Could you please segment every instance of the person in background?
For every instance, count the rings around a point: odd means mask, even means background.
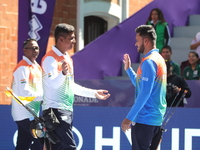
[[[195,51],[198,55],[199,57],[200,55],[200,32],[198,32],[192,41],[190,45],[190,49],[194,51],[195,49]],[[181,75],[183,75],[183,72],[184,68],[185,68],[190,65],[189,61],[187,60],[185,61],[183,61],[180,66],[181,70]]]
[[[74,82],[73,62],[71,58],[67,52],[72,49],[76,41],[75,38],[75,28],[71,25],[65,23],[61,23],[56,25],[54,34],[55,42],[55,46],[52,46],[52,50],[51,50],[42,58],[43,78],[44,99],[43,108],[43,116],[48,113],[53,111],[55,115],[60,123],[56,128],[55,126],[54,132],[59,141],[55,144],[52,144],[52,150],[76,150],[76,146],[72,131],[73,113],[74,94],[77,95],[86,97],[97,98],[102,100],[106,100],[110,95],[107,90],[98,90],[86,88],[79,85]]]
[[[195,37],[192,41],[190,47],[191,50],[195,50],[195,51],[200,57],[200,32],[198,32]]]
[[[172,50],[170,46],[166,45],[162,48],[161,53],[162,57],[166,60],[164,61],[168,61],[171,65],[172,69],[172,73],[175,74],[180,75],[180,66],[175,62],[171,60]]]
[[[189,67],[188,65],[185,69],[184,67],[183,76],[186,80],[200,80],[200,70],[199,55],[195,52],[190,52],[188,56],[188,57]]]
[[[166,61],[167,71],[167,92],[166,96],[167,104],[168,107],[173,107],[177,106],[180,107],[184,107],[184,102],[182,99],[180,102],[181,95],[183,94],[184,90],[188,90],[187,91],[185,98],[189,98],[191,95],[191,91],[187,83],[183,77],[179,75],[173,73],[173,68],[172,64],[168,61]],[[179,101],[179,105],[178,103]]]
[[[156,8],[152,9],[148,18],[146,22],[147,25],[151,25],[153,26],[155,30],[157,35],[156,48],[160,49],[159,50],[160,53],[162,48],[165,45],[169,45],[170,39],[169,41],[170,37],[170,34],[168,26],[168,24],[165,20],[163,13],[159,8]]]
[[[132,150],[149,150],[151,146],[151,143],[153,139],[158,133],[162,124],[163,118],[166,111],[167,104],[166,103],[166,79],[167,73],[166,66],[165,62],[163,58],[159,53],[159,51],[156,47],[156,34],[154,28],[150,25],[141,25],[136,28],[136,41],[135,45],[139,53],[143,53],[144,55],[143,59],[138,68],[137,73],[131,68],[131,62],[129,54],[124,54],[124,67],[131,81],[136,89],[136,98],[134,103],[131,109],[124,120],[122,121],[121,125],[122,131],[127,132],[125,131],[131,128]]]
[[[37,56],[38,58],[39,52],[39,47],[37,41],[34,39],[27,39],[23,44],[23,49],[24,55],[22,60],[18,63],[13,72],[12,91],[18,96],[22,97],[26,100],[26,97],[36,97],[33,101],[27,104],[26,105],[38,116],[39,116],[40,106],[42,99],[43,92],[42,83],[42,70],[38,63],[36,61]],[[25,108],[13,99],[12,100],[12,104],[11,108],[12,116],[17,125],[18,129],[18,133],[17,142],[15,150],[42,150],[43,146],[38,139],[34,138],[30,130],[31,122],[34,118],[34,116]]]

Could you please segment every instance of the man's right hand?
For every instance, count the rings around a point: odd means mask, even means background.
[[[124,54],[124,61],[123,59],[124,67],[125,71],[126,70],[131,67],[131,61],[129,55],[130,54]]]
[[[121,128],[123,132],[125,132],[129,129],[131,128],[131,123],[133,122],[126,118],[122,121],[121,126]]]
[[[69,67],[69,64],[68,63],[64,61],[62,64],[62,71],[63,75],[66,75],[68,71]]]

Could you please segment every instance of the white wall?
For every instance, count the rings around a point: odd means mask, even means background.
[[[113,3],[109,3],[104,1],[95,1],[85,2],[82,0],[77,0],[77,42],[77,46],[76,44],[77,50],[80,50],[84,48],[84,17],[94,15],[92,16],[97,16],[107,21],[108,25],[108,30],[109,30],[115,26],[117,25],[128,17],[128,6],[129,0],[120,0],[119,5]]]

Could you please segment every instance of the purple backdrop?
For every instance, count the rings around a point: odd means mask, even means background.
[[[199,94],[200,96],[199,92],[200,86],[200,80],[187,80],[188,86],[190,87],[192,94],[190,98],[187,98],[187,103],[189,103],[185,105],[185,107],[190,108],[200,108],[200,99]]]
[[[75,101],[74,105],[77,106],[96,106],[115,107],[132,107],[133,103],[134,103],[135,89],[130,80],[76,80],[76,83],[89,88],[98,89],[104,89],[108,90],[111,95],[106,101],[90,98],[78,96],[75,96]],[[200,101],[199,94],[200,84],[200,80],[187,80],[187,82],[192,92],[192,96],[189,98],[187,98],[187,104],[185,104],[186,109],[187,108],[200,108]]]
[[[23,54],[23,42],[28,38],[33,38],[37,40],[40,47],[40,54],[37,59],[38,63],[40,63],[42,58],[46,52],[46,49],[50,31],[53,15],[54,10],[55,0],[19,0],[19,4],[18,27],[18,60],[19,62],[22,58]]]
[[[120,76],[121,74],[123,54],[125,53],[129,53],[133,62],[139,62],[139,56],[136,47],[134,46],[135,42],[135,35],[134,31],[136,27],[140,25],[145,23],[148,17],[151,10],[156,7],[160,8],[163,12],[166,20],[169,24],[169,26],[172,36],[173,34],[173,27],[178,26],[183,26],[187,25],[188,21],[188,16],[192,14],[200,14],[200,10],[199,8],[200,4],[200,0],[154,0],[154,1],[127,19],[98,38],[94,41],[89,44],[82,50],[78,52],[72,57],[74,61],[75,71],[75,79],[102,79],[106,76]]]
[[[105,100],[99,100],[95,98],[90,98],[78,96],[75,96],[75,101],[74,105],[77,106],[96,106],[115,107],[131,107],[133,104],[135,89],[130,80],[76,80],[76,84],[77,83],[85,87],[86,87],[94,89],[104,89],[108,90],[111,95],[108,100],[104,101]]]

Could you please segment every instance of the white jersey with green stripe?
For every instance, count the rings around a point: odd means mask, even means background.
[[[73,111],[74,95],[74,94],[82,96],[90,97],[95,98],[95,90],[85,88],[74,83],[73,63],[71,57],[70,57],[67,52],[65,55],[60,52],[57,48],[53,46],[51,51],[50,51],[44,56],[42,60],[43,78],[44,99],[43,106],[42,106],[44,111],[45,110],[49,108],[54,108],[66,110]],[[62,70],[62,64],[64,61],[68,63],[69,67],[67,75],[63,75]]]
[[[38,63],[36,62],[33,64],[27,57],[23,56],[23,59],[18,63],[13,72],[13,78],[12,85],[12,89],[17,96],[20,96],[24,98],[29,97],[36,97],[33,101],[27,104],[26,105],[37,115],[39,115],[40,108],[40,104],[42,99],[43,92],[42,85],[42,70]],[[30,118],[34,117],[33,116],[25,107],[19,104],[16,100],[12,99],[11,113],[14,120],[14,121],[18,121]],[[23,100],[20,102],[23,102],[25,104]]]

